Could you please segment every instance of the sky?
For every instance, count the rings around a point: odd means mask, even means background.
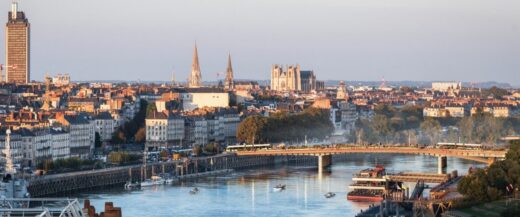
[[[410,80],[450,80],[475,82],[496,81],[520,85],[520,0],[227,0],[44,0],[19,0],[19,9],[25,12],[31,24],[31,79],[42,81],[44,74],[70,73],[72,80],[137,80],[146,81],[159,80],[170,81],[173,73],[177,81],[186,81],[191,68],[194,44],[197,43],[203,81],[221,79],[226,69],[227,55],[231,54],[236,79],[270,79],[271,64],[300,64],[302,69],[314,70],[319,80],[380,80],[384,77],[387,81]],[[3,0],[0,4],[0,23],[6,23],[11,1]],[[0,43],[0,63],[5,62],[5,43]],[[0,40],[5,41],[3,32]]]

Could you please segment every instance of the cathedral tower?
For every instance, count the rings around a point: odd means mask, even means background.
[[[197,47],[195,44],[194,53],[192,66],[192,70],[190,75],[188,79],[188,87],[192,88],[201,87],[202,78],[199,64]]]
[[[233,90],[234,88],[234,79],[232,66],[231,62],[231,58],[229,54],[228,56],[228,63],[227,67],[225,80],[224,83],[224,89],[229,90]]]

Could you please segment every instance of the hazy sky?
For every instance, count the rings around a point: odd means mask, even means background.
[[[31,23],[31,54],[32,79],[41,80],[46,71],[51,74],[67,72],[76,80],[108,79],[141,80],[170,80],[172,71],[178,81],[185,81],[191,69],[194,42],[198,44],[203,80],[215,80],[218,72],[225,72],[227,56],[231,52],[236,79],[269,79],[271,64],[300,64],[303,69],[314,69],[319,79],[366,80],[379,80],[384,76],[386,80],[429,80],[500,81],[520,85],[520,0],[514,0],[159,0],[21,0],[18,7],[25,12]],[[0,4],[0,22],[5,24],[11,1],[4,0]],[[0,42],[1,62],[5,62],[5,44]],[[3,32],[0,39],[4,41]]]

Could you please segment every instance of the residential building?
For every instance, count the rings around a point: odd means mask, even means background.
[[[52,135],[52,159],[55,160],[62,159],[66,159],[70,157],[70,136],[69,132],[66,131],[59,127],[54,127],[56,128],[51,128],[50,131]]]

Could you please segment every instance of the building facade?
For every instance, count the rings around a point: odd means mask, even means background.
[[[271,69],[271,90],[278,91],[301,91],[301,81],[300,66],[299,64],[295,66],[291,65],[284,68],[282,65],[274,64]]]
[[[9,13],[8,21],[6,25],[6,71],[6,76],[5,81],[15,83],[26,83],[30,82],[30,25],[26,17],[24,12],[18,11],[17,2],[12,2],[12,9]]]

